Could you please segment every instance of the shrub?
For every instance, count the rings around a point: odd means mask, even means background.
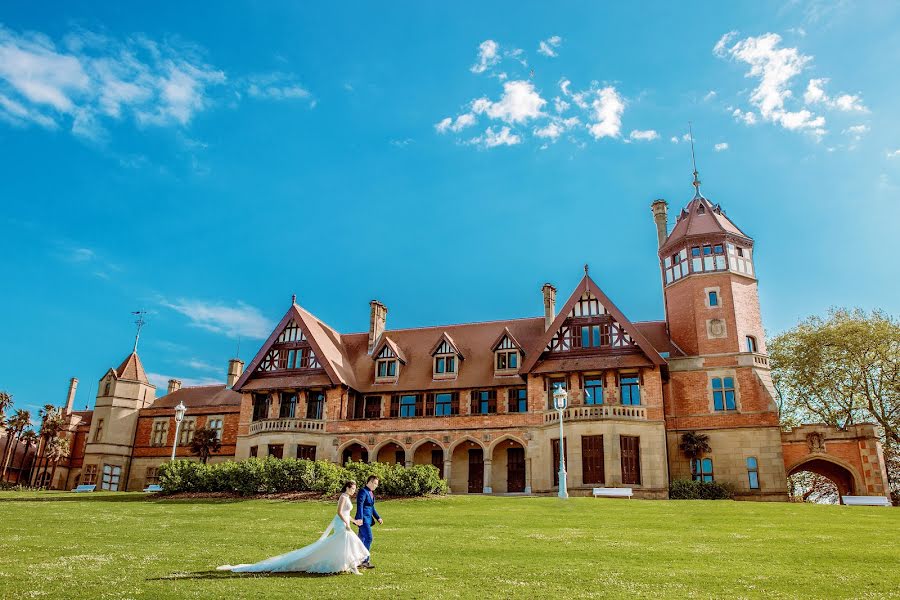
[[[707,482],[688,480],[673,480],[670,485],[670,499],[694,500],[700,499],[705,500],[711,500],[732,499],[734,495],[733,489],[727,484],[713,481]]]
[[[402,466],[377,463],[350,463],[344,468],[329,461],[267,458],[251,458],[237,462],[231,461],[209,464],[186,460],[178,460],[161,465],[158,471],[159,481],[164,493],[199,492],[229,492],[246,496],[261,493],[278,493],[303,491],[316,492],[328,495],[337,493],[346,479],[354,479],[361,487],[372,474],[380,479],[379,494],[404,497],[448,493],[448,484],[439,477],[439,471],[432,465],[418,465],[408,468]]]

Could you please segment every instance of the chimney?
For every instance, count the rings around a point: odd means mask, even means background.
[[[557,291],[555,287],[549,283],[545,283],[542,288],[544,307],[545,327],[545,331],[550,327],[556,316],[555,310],[556,292]]]
[[[182,383],[180,380],[174,379],[170,379],[168,382],[168,387],[167,394],[170,394],[180,389],[181,389]]]
[[[78,382],[78,378],[72,377],[70,381],[65,409],[65,414],[67,415],[73,413],[74,399],[75,399]]]
[[[372,300],[370,303],[370,319],[368,341],[368,351],[370,355],[373,352],[375,345],[385,330],[387,309],[384,304],[377,300]]]
[[[237,380],[239,379],[242,374],[244,366],[244,362],[237,358],[229,360],[228,366],[226,383],[227,389],[232,389]]]
[[[658,239],[658,247],[662,247],[668,235],[667,230],[667,209],[668,205],[666,201],[662,199],[657,199],[651,204],[651,208],[656,226]]]

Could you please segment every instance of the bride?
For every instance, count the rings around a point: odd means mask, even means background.
[[[228,565],[221,566],[216,569],[237,572],[297,572],[320,573],[339,573],[347,571],[360,575],[357,566],[364,561],[369,553],[358,536],[351,530],[351,523],[358,526],[362,525],[362,520],[351,520],[350,515],[353,496],[356,492],[357,486],[354,481],[347,481],[344,485],[338,502],[336,515],[320,538],[310,545],[254,564]]]

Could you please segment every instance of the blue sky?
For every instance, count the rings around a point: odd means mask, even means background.
[[[763,316],[771,335],[831,306],[879,307],[897,315],[900,270],[889,241],[897,239],[900,190],[900,8],[892,3],[796,1],[721,7],[721,3],[621,5],[522,3],[510,4],[343,3],[328,7],[233,2],[216,9],[205,3],[91,6],[5,2],[0,10],[0,143],[4,290],[0,297],[0,383],[25,408],[64,401],[68,377],[79,376],[78,409],[93,403],[97,380],[131,351],[133,310],[150,311],[139,354],[158,383],[175,376],[191,383],[223,380],[226,361],[238,351],[249,360],[296,293],[300,303],[342,332],[365,331],[372,297],[387,303],[389,328],[540,315],[542,282],[552,281],[566,298],[589,262],[592,276],[633,321],[663,317],[650,201],[662,196],[675,212],[692,197],[690,150],[683,137],[693,120],[703,191],[755,239]]]

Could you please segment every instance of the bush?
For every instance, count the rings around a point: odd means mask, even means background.
[[[377,475],[380,481],[379,494],[405,497],[448,493],[448,484],[439,477],[439,471],[432,465],[418,465],[408,468],[402,466],[377,463],[349,463],[345,468],[330,462],[268,457],[264,459],[251,458],[238,462],[231,461],[213,464],[208,464],[187,460],[178,460],[160,465],[158,472],[159,482],[165,494],[188,492],[220,492],[235,493],[245,496],[261,493],[316,492],[328,495],[339,492],[345,480],[353,479],[362,487],[370,475]]]
[[[696,500],[713,500],[732,499],[734,495],[733,489],[727,484],[713,481],[707,482],[688,480],[672,480],[670,487],[669,499]]]

